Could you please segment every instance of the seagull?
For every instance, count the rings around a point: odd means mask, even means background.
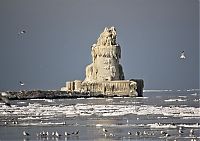
[[[108,130],[104,128],[103,127],[103,132],[106,132],[104,133],[108,132]]]
[[[183,133],[182,129],[179,129],[178,133],[179,131],[179,135],[183,134],[184,132]]]
[[[19,82],[21,86],[22,86],[26,85],[21,81]]]
[[[56,130],[55,136],[60,137],[61,136]]]
[[[8,94],[4,92],[1,92],[0,96],[0,100],[2,100],[5,104],[7,106],[11,107],[11,106],[10,102],[8,98]]]
[[[52,132],[52,136],[55,136],[55,132]]]
[[[132,135],[132,134],[129,130],[128,135]]]
[[[79,130],[77,130],[74,134],[74,135],[78,135],[79,134]]]
[[[127,118],[126,123],[129,124],[129,120]]]
[[[141,133],[142,132],[138,131],[134,134],[137,136],[141,135]]]
[[[78,135],[79,134],[79,130],[75,131],[77,132],[73,132],[70,134],[74,135]]]
[[[30,134],[24,131],[23,132],[24,137],[25,136],[29,136]]]
[[[185,53],[183,50],[181,53],[180,59],[185,59],[186,58]]]
[[[194,134],[194,129],[191,129],[190,132],[190,136],[193,136]]]
[[[25,34],[26,32],[26,30],[22,30],[18,32],[18,35]]]
[[[167,133],[166,135],[165,133],[165,137],[169,137],[171,135]]]
[[[71,134],[67,132],[64,133],[65,136],[69,136]]]
[[[162,130],[162,131],[159,132],[163,135],[167,135],[167,132],[166,132]]]

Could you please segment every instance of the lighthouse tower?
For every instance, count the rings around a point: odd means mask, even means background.
[[[101,33],[99,39],[98,37],[97,43],[92,45],[91,50],[92,59],[92,63],[86,67],[86,76],[85,81],[93,82],[102,81],[125,80],[124,79],[124,75],[122,67],[119,63],[119,59],[121,58],[121,49],[119,45],[119,44],[116,43],[116,38],[117,34],[116,33],[116,29],[113,27],[108,28],[106,27],[102,33]]]

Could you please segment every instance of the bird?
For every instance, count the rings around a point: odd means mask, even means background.
[[[76,131],[71,133],[71,135],[78,135],[79,134],[79,130]]]
[[[25,136],[29,136],[30,134],[24,131],[23,132],[24,137]]]
[[[190,132],[190,136],[193,136],[194,134],[194,129],[191,129]]]
[[[26,33],[26,30],[20,30],[18,33],[18,35],[21,35]]]
[[[181,53],[180,59],[185,59],[186,58],[185,53],[183,50]]]
[[[160,131],[161,134],[166,136],[167,134],[167,132],[166,132],[162,130],[163,131]]]
[[[17,121],[13,121],[12,124],[18,124],[18,122]]]
[[[143,134],[146,135],[148,133],[145,131],[143,131]]]
[[[77,130],[74,134],[74,135],[78,135],[79,134],[79,130]]]
[[[179,134],[180,135],[184,133],[182,130],[182,128],[178,130]]]
[[[108,130],[104,128],[102,129],[104,133],[105,131],[105,133],[109,131]]]
[[[132,135],[133,134],[129,131],[128,130],[128,135]]]
[[[140,131],[136,131],[135,135],[137,136],[141,135],[141,132]]]
[[[166,135],[165,133],[165,137],[169,137],[171,135],[167,133]]]
[[[56,130],[55,135],[56,137],[60,137],[61,136]]]
[[[52,136],[55,136],[55,132],[52,132]]]
[[[19,82],[21,86],[22,86],[26,85],[21,81]]]
[[[126,123],[129,124],[129,120],[127,118]]]
[[[11,107],[11,106],[10,102],[8,98],[9,95],[5,92],[1,92],[0,96],[0,100],[2,100],[5,104],[7,106]]]
[[[65,131],[64,135],[67,136],[72,135],[70,133],[66,132]]]

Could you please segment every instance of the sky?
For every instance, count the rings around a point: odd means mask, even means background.
[[[121,47],[122,53],[121,62],[126,79],[143,79],[145,84],[144,89],[198,89],[200,80],[199,75],[199,30],[199,0],[0,0],[0,91],[13,90],[33,90],[37,89],[46,90],[57,90],[64,86],[66,81],[77,80],[85,80],[85,67],[92,62],[91,53],[91,45],[95,43],[100,34],[106,26],[115,26],[117,33],[117,41]],[[179,59],[181,51],[185,51],[186,59]],[[26,83],[23,87],[19,85],[19,81]],[[20,34],[18,33],[23,30],[27,32]]]

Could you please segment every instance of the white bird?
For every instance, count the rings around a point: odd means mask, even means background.
[[[103,127],[103,132],[108,132],[108,130],[104,128]]]
[[[141,135],[141,133],[142,132],[138,131],[134,134],[137,136]]]
[[[24,137],[25,136],[29,136],[30,134],[24,131],[23,132]]]
[[[56,131],[55,135],[58,137],[62,136]]]
[[[55,136],[55,132],[52,132],[52,136]]]
[[[69,136],[71,134],[67,132],[64,133],[65,136]]]
[[[183,134],[184,133],[180,128],[178,132],[180,133],[178,134]]]
[[[132,134],[129,130],[128,135],[132,135]]]
[[[126,121],[127,125],[129,122],[128,118]]]
[[[78,135],[79,134],[79,130],[77,130],[74,134],[74,135]]]
[[[166,135],[168,133],[162,130],[160,132],[162,135]]]
[[[167,134],[164,135],[167,137],[171,136],[167,133]]]
[[[25,34],[26,32],[26,30],[22,30],[18,32],[18,35]]]
[[[190,132],[190,136],[193,136],[194,134],[194,129],[191,129]]]
[[[183,50],[181,53],[180,59],[185,59],[186,58],[185,53]]]
[[[19,82],[21,86],[22,86],[26,85],[21,81]]]

